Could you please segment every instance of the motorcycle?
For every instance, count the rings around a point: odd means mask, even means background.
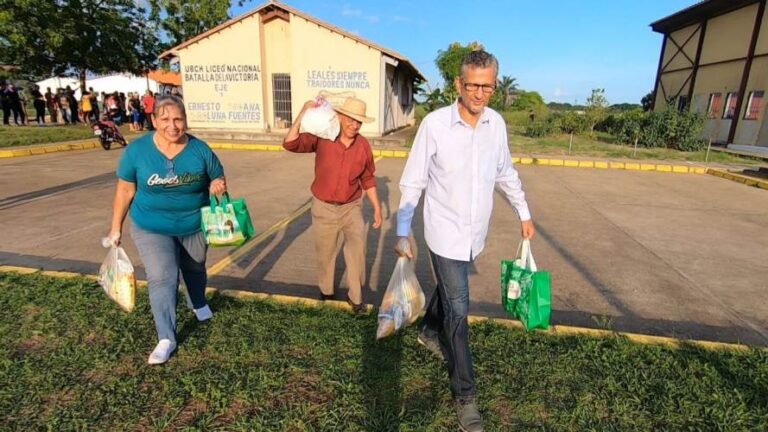
[[[93,134],[98,138],[101,145],[105,150],[109,150],[113,143],[118,143],[124,147],[127,146],[127,142],[113,122],[106,120],[100,120],[95,122],[92,126]]]

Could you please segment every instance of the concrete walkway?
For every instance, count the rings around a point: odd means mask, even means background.
[[[553,274],[553,323],[698,339],[768,346],[768,265],[764,251],[768,249],[768,201],[766,191],[703,175],[519,165],[539,233],[533,244],[538,265]],[[105,253],[98,241],[108,230],[115,179],[113,174],[122,150],[64,153],[0,160],[0,264],[95,273]],[[250,152],[219,150],[233,196],[246,196],[258,232],[263,232],[309,202],[314,157],[280,152]],[[215,287],[316,297],[314,250],[309,213],[302,214],[212,277],[209,284]],[[499,301],[499,260],[513,257],[519,240],[519,220],[501,197],[497,198],[486,250],[476,261],[471,279],[472,314],[504,317]],[[367,258],[369,285],[363,299],[378,305],[394,265],[394,221],[400,194],[397,186],[405,159],[389,158],[377,162],[377,179],[386,221],[380,230],[369,230]],[[432,275],[426,258],[419,211],[413,227],[420,244],[416,272],[426,292],[432,292]],[[235,252],[231,249],[210,249],[209,268]],[[344,298],[343,261],[337,262],[338,298]],[[143,276],[139,259],[130,239],[124,245]],[[370,205],[365,208],[370,221]]]

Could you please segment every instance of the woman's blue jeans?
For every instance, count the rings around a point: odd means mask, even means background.
[[[179,274],[182,275],[194,308],[199,309],[208,304],[205,295],[207,276],[205,263],[207,246],[201,232],[186,236],[170,236],[147,231],[133,224],[131,234],[145,268],[147,279],[151,307],[159,340],[166,339],[176,342],[176,310],[178,294]]]
[[[439,256],[430,250],[430,255],[437,280],[437,286],[426,309],[426,314],[420,325],[420,331],[430,338],[438,338],[448,366],[452,393],[455,398],[475,396],[476,392],[472,359],[469,344],[468,322],[469,294],[469,285],[468,281],[470,261],[459,261]]]

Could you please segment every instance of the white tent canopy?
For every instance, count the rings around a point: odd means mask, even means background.
[[[121,93],[137,92],[143,95],[148,88],[154,93],[159,92],[159,86],[157,82],[144,76],[137,76],[129,74],[115,74],[113,75],[103,76],[86,79],[86,88],[92,88],[96,92],[100,94],[102,92],[111,93],[116,92]],[[44,94],[48,86],[55,92],[57,88],[65,88],[69,85],[75,92],[75,97],[80,100],[79,79],[71,77],[53,77],[36,83]]]

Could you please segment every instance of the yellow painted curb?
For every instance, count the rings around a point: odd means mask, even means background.
[[[521,157],[520,159],[520,163],[523,164],[533,164],[534,162],[534,158],[528,157]]]
[[[400,150],[401,151],[394,151],[394,157],[401,158],[406,158],[409,156],[409,152]]]
[[[579,161],[575,160],[564,160],[564,166],[567,167],[578,167],[579,165]]]
[[[624,168],[627,170],[639,170],[640,168],[640,164],[638,163],[625,163],[625,164]]]
[[[12,150],[13,157],[19,157],[30,156],[31,154],[31,152],[29,150],[25,149],[23,150]]]
[[[706,173],[711,175],[747,185],[763,189],[768,189],[768,181],[758,179],[734,173],[731,173],[720,169],[712,168],[706,169]]]
[[[660,345],[672,348],[678,348],[688,345],[692,345],[711,350],[723,350],[746,351],[753,349],[749,345],[697,340],[684,340],[667,337],[640,334],[562,325],[553,325],[547,330],[539,331],[553,335],[561,335],[586,336],[598,338],[614,337],[618,336],[624,337],[633,342],[646,345]],[[292,296],[207,287],[206,292],[211,293],[217,292],[228,297],[245,300],[252,299],[270,299],[282,304],[300,304],[312,306],[327,305],[346,310],[351,310],[350,306],[344,301],[323,301]],[[9,273],[30,274],[39,273],[47,277],[67,278],[82,277],[93,280],[98,280],[97,276],[70,272],[52,271],[23,267],[1,265],[0,273]],[[471,315],[467,318],[469,323],[493,322],[511,328],[522,329],[523,325],[519,321]],[[137,286],[146,287],[146,281],[137,281]],[[367,310],[371,310],[371,305],[366,305]]]
[[[594,161],[580,161],[579,160],[578,167],[583,168],[594,168]]]
[[[512,157],[513,164],[514,163],[520,163],[520,157]]]
[[[549,165],[552,166],[564,166],[565,162],[564,160],[560,159],[550,159],[549,161]]]
[[[4,151],[0,151],[0,158],[10,158],[14,157],[13,152],[8,150],[2,150]]]
[[[595,168],[602,169],[608,169],[609,167],[609,163],[604,161],[595,161],[595,165],[594,163]]]
[[[656,165],[656,171],[661,172],[672,172],[672,166],[668,165]]]
[[[672,166],[672,172],[677,173],[689,173],[689,167],[685,166],[684,166],[674,165],[676,166]]]
[[[609,162],[609,167],[612,169],[623,169],[625,168],[625,164],[621,162]]]

